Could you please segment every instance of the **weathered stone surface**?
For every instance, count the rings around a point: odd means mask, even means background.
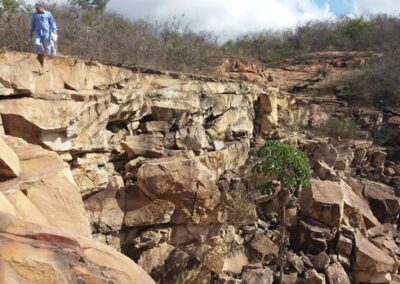
[[[143,273],[143,277],[136,273],[138,268],[130,261],[106,247],[90,241],[79,241],[87,253],[86,255],[78,256],[82,253],[72,253],[73,257],[72,262],[61,252],[70,250],[68,243],[72,242],[64,237],[62,231],[66,230],[75,237],[80,236],[90,236],[89,229],[79,192],[74,182],[68,166],[55,153],[49,152],[37,146],[30,145],[20,139],[7,137],[7,141],[21,159],[21,173],[20,177],[0,184],[1,190],[7,198],[8,208],[2,205],[0,210],[4,210],[36,224],[34,228],[40,231],[36,234],[19,232],[11,234],[19,236],[16,246],[19,251],[25,250],[18,244],[23,242],[22,238],[33,239],[37,238],[41,242],[48,239],[62,242],[66,242],[67,247],[61,249],[60,245],[51,245],[49,250],[42,249],[42,244],[28,244],[36,248],[32,253],[26,252],[34,258],[18,256],[18,262],[10,264],[27,277],[29,281],[44,283],[74,283],[80,277],[89,283],[105,283],[110,281],[121,283],[143,283],[152,280]],[[54,227],[50,236],[47,231],[41,232],[38,224]],[[26,223],[16,225],[11,225],[9,229],[27,227]],[[109,230],[118,228],[105,221],[106,226],[110,226]],[[61,258],[64,266],[55,267]],[[7,282],[12,280],[14,276],[6,275]],[[6,220],[2,219],[1,225],[11,224]],[[101,274],[100,270],[107,270],[107,275]],[[78,259],[83,258],[86,262],[82,264]],[[38,274],[28,274],[37,269]],[[39,260],[42,255],[46,256],[45,260]],[[71,274],[70,267],[75,267],[72,271],[76,274]],[[45,271],[46,276],[40,275],[41,271]],[[110,213],[109,219],[116,216]],[[89,262],[92,257],[95,264]],[[4,197],[0,203],[5,204]],[[107,258],[107,265],[103,262]],[[17,281],[24,281],[20,277]],[[12,211],[11,206],[16,206]],[[133,277],[131,272],[138,277]],[[117,219],[112,221],[119,223]]]
[[[149,273],[150,273],[156,268],[160,266],[163,266],[165,262],[171,253],[175,248],[167,243],[163,243],[158,246],[141,254],[141,256],[138,262],[138,265],[143,268],[143,269]]]
[[[316,270],[321,272],[325,271],[328,267],[330,263],[330,257],[324,252],[322,252],[317,255],[310,255],[309,258],[313,266]]]
[[[338,253],[344,256],[349,257],[351,256],[353,247],[353,243],[351,239],[347,238],[342,234],[339,237],[337,244],[337,248],[336,248]]]
[[[270,259],[276,258],[278,255],[279,249],[277,245],[266,236],[258,231],[256,231],[254,236],[250,244],[250,248],[252,252],[254,259],[260,260],[263,261]]]
[[[284,274],[283,279],[283,283],[288,284],[293,284],[297,283],[298,277],[298,273],[296,272],[292,272],[294,273]]]
[[[64,57],[54,58],[46,61],[43,68],[37,59],[35,54],[31,53],[1,52],[0,57],[0,63],[3,67],[0,72],[1,81],[5,87],[12,90],[14,94],[28,94],[45,93],[51,90],[62,90],[67,86],[71,89],[92,89],[96,86],[117,82],[130,77],[132,72],[125,69],[104,65],[93,61],[87,62]]]
[[[356,246],[355,251],[355,258],[354,271],[361,274],[364,280],[368,273],[372,279],[374,275],[379,274],[393,273],[397,270],[398,264],[393,257],[390,256],[381,250],[373,244],[367,239],[359,233],[357,233],[355,243]]]
[[[367,201],[362,197],[358,195],[352,190],[353,186],[351,187],[342,181],[341,183],[344,190],[344,198],[345,206],[353,209],[358,212],[362,217],[367,229],[375,226],[380,225],[380,223],[373,213]],[[345,215],[346,219],[351,219],[350,215],[346,213]],[[349,220],[345,220],[349,222]]]
[[[273,271],[268,268],[259,268],[257,269],[248,269],[243,272],[242,278],[245,283],[252,284],[272,284],[274,280],[273,273]]]
[[[348,276],[342,266],[338,263],[333,263],[335,264],[331,264],[326,270],[325,273],[327,281],[330,284],[349,284],[351,283]]]
[[[111,97],[106,95],[97,94],[97,101],[91,102],[82,95],[82,100],[65,97],[61,94],[54,94],[51,101],[41,97],[35,98],[27,98],[4,100],[0,106],[0,114],[2,117],[6,134],[20,137],[31,143],[48,147],[53,150],[58,151],[81,150],[108,149],[106,126],[110,119],[112,109],[108,108]],[[140,103],[136,103],[136,106],[131,106],[133,110],[143,107]],[[120,106],[119,104],[115,110],[118,114]]]
[[[388,121],[389,124],[396,125],[396,126],[400,125],[400,116],[395,116],[391,117]]]
[[[325,162],[321,161],[317,161],[314,166],[314,172],[317,176],[318,177],[323,180],[338,180],[337,174],[336,173],[333,168],[329,167]],[[336,162],[335,167],[337,163],[338,162]]]
[[[20,168],[18,156],[15,153],[6,143],[3,139],[4,138],[0,137],[0,176],[7,177],[15,177],[19,176],[20,172]]]
[[[347,152],[340,153],[334,167],[337,170],[343,171],[347,172],[349,169],[351,164],[354,159],[354,152],[352,151],[345,151]]]
[[[323,181],[311,179],[311,189],[302,189],[299,200],[302,212],[306,215],[322,222],[330,226],[339,227],[343,217],[343,212],[344,204],[342,187],[339,183],[328,181]]]
[[[203,126],[201,125],[194,125],[179,129],[176,133],[176,143],[179,149],[187,149],[197,151],[210,148],[210,146],[207,135]]]
[[[97,153],[88,153],[75,159],[72,156],[67,158],[71,164],[72,172],[74,178],[81,192],[82,196],[86,196],[102,190],[106,189],[107,185],[115,181],[111,180],[114,173],[114,169],[107,169],[110,154],[106,153],[99,154]]]
[[[152,279],[138,266],[131,260],[111,248],[80,235],[66,232],[59,228],[49,227],[31,223],[3,212],[0,207],[0,262],[2,269],[0,276],[0,282],[5,283],[82,283],[107,283],[111,282],[120,283],[154,283]]]
[[[387,153],[382,151],[374,151],[372,154],[371,162],[374,167],[384,167],[384,163],[387,155]]]
[[[374,182],[366,180],[361,180],[360,182],[363,187],[363,192],[364,196],[368,199],[372,210],[377,218],[383,223],[396,221],[400,212],[400,198],[394,195],[394,188],[381,183]]]
[[[168,122],[166,121],[149,121],[142,124],[141,125],[141,129],[146,133],[150,133],[152,134],[158,132],[164,133],[168,133],[170,129],[170,126]]]
[[[224,149],[218,151],[214,151],[204,154],[199,157],[202,164],[203,164],[212,172],[214,177],[217,178],[226,171],[232,171],[238,169],[246,163],[250,149],[250,142],[246,139],[239,142],[227,143]]]
[[[301,210],[304,214],[331,226],[339,227],[343,219],[346,223],[351,222],[352,215],[347,214],[351,211],[344,210],[345,207],[353,209],[360,213],[368,229],[380,224],[372,212],[367,202],[362,198],[354,193],[348,185],[343,181],[337,182],[316,180],[312,179],[311,182],[311,189],[305,189],[301,191],[299,199]]]
[[[116,232],[121,229],[125,212],[125,205],[126,195],[121,177],[112,177],[110,183],[107,185],[106,189],[85,199],[84,204],[89,216],[89,220],[92,228],[96,228],[96,231],[105,234],[112,232]]]
[[[164,156],[164,148],[163,143],[161,138],[154,135],[143,134],[143,135],[134,136],[130,136],[126,137],[126,141],[121,144],[125,150],[130,158],[135,158],[139,156],[156,158]]]
[[[367,154],[367,149],[363,148],[359,148],[355,150],[354,155],[353,163],[356,165],[361,165],[365,158]]]
[[[119,149],[119,142],[128,134],[120,135],[114,125],[126,130],[132,135],[140,125],[139,120],[150,113],[154,122],[147,122],[140,128],[147,133],[165,133],[183,115],[189,118],[196,114],[195,122],[212,137],[222,140],[230,133],[236,135],[252,135],[254,114],[253,103],[261,92],[261,88],[250,84],[224,81],[216,82],[202,78],[134,73],[128,70],[108,66],[92,62],[88,64],[82,61],[59,57],[42,68],[31,54],[2,53],[0,63],[8,68],[3,68],[0,73],[1,82],[17,94],[31,94],[31,97],[3,99],[0,108],[0,115],[5,133],[23,138],[31,143],[42,145],[57,151],[66,151],[75,150],[82,151]],[[11,73],[21,71],[26,64],[25,75]],[[206,146],[205,139],[201,141],[202,146]],[[179,129],[183,129],[189,125],[181,125]]]
[[[9,214],[13,216],[16,216],[17,214],[17,212],[13,205],[9,202],[7,198],[0,192],[0,207],[2,212]]]
[[[300,274],[302,274],[304,270],[304,263],[301,258],[301,257],[291,252],[288,252],[287,255],[287,260],[290,265]]]
[[[224,265],[222,269],[223,272],[228,273],[235,274],[239,274],[241,273],[244,266],[248,264],[248,259],[243,247],[242,248],[231,251],[226,255]]]
[[[279,100],[281,96],[278,88],[269,88],[266,93],[261,95],[259,99],[259,109],[258,113],[257,122],[260,126],[260,132],[266,132],[270,131],[278,126],[278,108]]]
[[[147,162],[139,169],[137,186],[153,200],[160,199],[168,201],[175,205],[177,213],[176,219],[170,220],[177,223],[190,221],[196,223],[207,222],[218,222],[218,212],[217,207],[220,202],[220,193],[210,172],[206,167],[196,160],[176,158],[169,158],[165,159]],[[210,212],[213,211],[214,217]]]
[[[373,274],[369,272],[356,272],[355,275],[355,280],[356,278],[359,283],[380,283],[378,284],[387,283],[392,283],[392,277],[390,273],[373,273]]]
[[[230,78],[246,80],[266,86],[278,86],[284,90],[303,89],[309,87],[310,89],[323,87],[330,84],[332,81],[337,82],[337,79],[351,72],[351,69],[359,67],[374,59],[379,58],[382,54],[367,52],[329,51],[324,51],[310,53],[306,55],[282,61],[278,66],[268,67],[260,61],[249,58],[226,58],[221,66],[217,69],[217,74]],[[323,77],[318,70],[328,70]]]
[[[324,274],[320,274],[314,269],[312,269],[305,272],[305,283],[314,284],[324,284],[326,283],[325,276]]]
[[[82,200],[80,196],[79,191],[72,177],[68,164],[63,161],[56,153],[45,150],[41,147],[29,144],[21,139],[6,136],[5,140],[17,155],[20,161],[20,168],[21,172],[19,177],[0,183],[0,190],[4,195],[17,210],[17,216],[22,218],[27,221],[62,229],[66,231],[84,236],[90,236],[90,227],[84,209]]]
[[[174,204],[168,201],[160,200],[155,200],[141,208],[136,210],[130,211],[125,214],[124,221],[124,225],[129,228],[130,227],[137,227],[141,226],[163,224],[171,222],[171,217],[174,212],[175,208]]]
[[[309,252],[313,254],[317,254],[321,252],[326,250],[329,242],[334,238],[334,234],[331,228],[324,224],[311,219],[305,219],[299,221],[297,226],[292,228],[291,239],[291,243],[297,248],[304,251]]]
[[[338,153],[334,146],[327,142],[321,141],[314,140],[310,141],[307,141],[307,142],[305,146],[305,150],[308,154],[309,155],[311,164],[314,165],[316,162],[321,161],[325,162],[329,167],[334,167],[335,164],[338,158]]]

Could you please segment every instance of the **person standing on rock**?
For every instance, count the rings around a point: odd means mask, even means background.
[[[43,62],[43,54],[49,55],[53,54],[52,53],[52,45],[53,47],[52,39],[52,35],[57,33],[57,26],[53,16],[50,12],[45,10],[42,3],[36,3],[35,8],[36,12],[33,13],[31,23],[30,34],[34,41],[35,52],[40,56]]]

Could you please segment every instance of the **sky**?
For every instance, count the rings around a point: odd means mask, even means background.
[[[212,31],[223,37],[230,37],[252,31],[267,29],[276,29],[289,28],[311,20],[320,20],[333,19],[338,16],[347,15],[351,16],[368,15],[379,13],[387,13],[393,15],[400,15],[400,0],[111,0],[108,5],[108,9],[122,14],[133,19],[167,20],[184,14],[183,21],[189,24],[192,29]],[[60,3],[66,0],[59,0]]]
[[[183,19],[195,30],[212,30],[221,36],[230,36],[263,29],[274,29],[289,28],[311,20],[321,20],[332,19],[338,16],[347,15],[369,15],[377,13],[386,13],[394,15],[400,14],[400,0],[110,0],[108,8],[123,14],[128,17],[136,19],[143,18],[162,20],[169,19],[174,16],[185,15]]]

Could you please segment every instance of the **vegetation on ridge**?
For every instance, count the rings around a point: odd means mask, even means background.
[[[53,12],[58,23],[60,35],[58,45],[60,53],[117,64],[132,65],[188,72],[206,73],[215,70],[224,56],[237,56],[253,58],[269,64],[291,57],[303,55],[310,52],[335,50],[358,51],[375,51],[385,53],[387,58],[377,64],[368,66],[359,74],[352,77],[346,82],[349,86],[347,93],[350,102],[355,105],[371,105],[381,107],[399,105],[400,92],[399,87],[400,61],[397,50],[400,45],[400,18],[384,15],[380,15],[367,19],[362,18],[354,19],[344,18],[332,20],[310,22],[292,29],[273,31],[268,30],[245,34],[222,43],[213,32],[195,32],[189,26],[184,24],[184,16],[179,16],[165,22],[146,20],[130,20],[118,14],[104,10],[109,0],[70,0],[68,4],[59,5],[49,0],[48,8]],[[28,32],[32,7],[21,0],[0,0],[0,48],[23,51],[32,51],[32,44]]]

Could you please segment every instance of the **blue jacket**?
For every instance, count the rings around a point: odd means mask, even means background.
[[[38,12],[33,13],[32,18],[30,31],[31,33],[35,32],[37,36],[50,35],[51,33],[55,33],[57,32],[57,28],[56,23],[51,13],[47,11],[42,12],[44,13],[36,13]]]

